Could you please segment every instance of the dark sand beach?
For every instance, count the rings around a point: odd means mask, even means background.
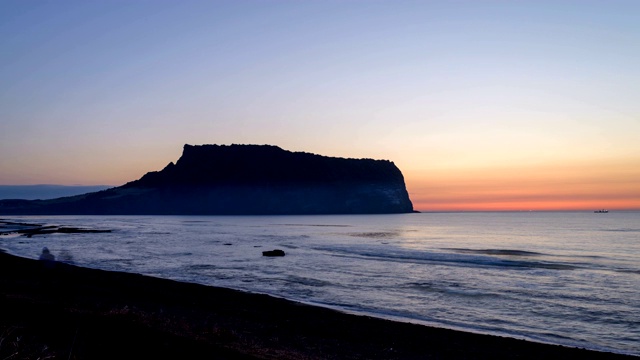
[[[507,358],[512,359],[574,358],[579,359],[618,359],[634,357],[531,342],[501,337],[475,334],[346,314],[336,311],[301,304],[265,295],[253,294],[227,289],[172,281],[134,274],[87,269],[60,263],[48,266],[43,262],[14,256],[0,252],[0,359],[139,359],[143,358],[166,359],[414,359],[446,358],[485,359]]]

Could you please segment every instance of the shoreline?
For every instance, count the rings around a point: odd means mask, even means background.
[[[633,359],[639,357],[453,330],[346,313],[327,308],[304,304],[267,295],[156,278],[137,274],[84,268],[62,263],[46,264],[40,261],[20,257],[0,252],[0,358],[66,358],[70,359],[155,358],[286,359],[346,359],[501,358],[534,359],[556,357],[591,359]]]

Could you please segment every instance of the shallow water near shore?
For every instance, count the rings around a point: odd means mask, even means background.
[[[432,213],[395,215],[287,216],[34,216],[4,217],[8,221],[97,229],[112,229],[111,233],[46,234],[27,237],[12,234],[0,236],[0,248],[24,257],[36,258],[44,245],[59,259],[94,268],[141,273],[159,277],[270,294],[298,301],[396,320],[620,353],[640,355],[640,212],[611,212],[605,215],[586,212],[523,212],[519,213]],[[284,249],[286,257],[262,257],[262,250]]]

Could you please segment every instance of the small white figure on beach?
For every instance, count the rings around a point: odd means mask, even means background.
[[[39,260],[51,261],[55,261],[55,257],[54,255],[50,253],[49,249],[47,247],[43,247],[42,252],[39,258]]]

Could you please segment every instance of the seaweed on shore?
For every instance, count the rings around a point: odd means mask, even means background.
[[[27,223],[10,221],[2,219],[0,219],[0,227],[2,227],[6,225],[23,226],[35,227],[39,227],[44,226],[41,224]]]
[[[40,235],[58,233],[70,234],[75,233],[109,233],[112,231],[108,229],[87,229],[72,227],[45,226],[40,228],[19,230],[15,232],[23,235],[22,236],[32,237],[34,235]]]
[[[16,234],[21,234],[22,236],[31,237],[35,235],[41,235],[57,233],[71,234],[78,233],[109,233],[113,231],[109,229],[89,229],[83,228],[52,225],[46,225],[29,223],[15,222],[3,220],[0,220],[0,229],[5,228],[8,226],[21,227],[19,228],[14,228],[7,231],[0,231],[0,235]]]

